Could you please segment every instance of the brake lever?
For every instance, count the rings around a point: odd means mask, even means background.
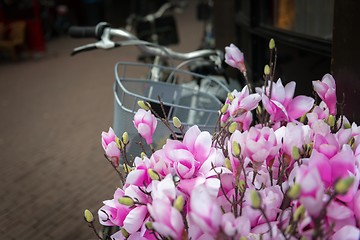
[[[75,48],[73,50],[71,54],[71,56],[73,56],[77,54],[82,52],[89,51],[97,49],[96,43],[91,43],[93,44],[89,44]]]

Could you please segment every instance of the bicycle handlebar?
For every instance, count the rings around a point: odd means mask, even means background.
[[[133,45],[137,46],[141,51],[150,55],[157,56],[168,59],[173,59],[183,61],[199,58],[215,58],[214,61],[220,67],[223,57],[223,52],[219,50],[203,49],[205,50],[198,50],[186,53],[182,53],[174,51],[169,48],[157,45],[156,44],[140,40],[136,36],[129,32],[125,30],[112,28],[106,22],[102,22],[93,27],[84,27],[74,26],[70,27],[69,32],[70,36],[74,38],[96,38],[101,40],[95,43],[85,45],[74,49],[72,55],[85,51],[87,51],[99,48],[102,49],[109,49],[125,45]],[[123,42],[116,42],[110,41],[111,37],[119,37],[124,38],[128,40],[126,44],[123,44]]]

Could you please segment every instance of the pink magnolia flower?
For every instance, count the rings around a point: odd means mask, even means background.
[[[150,168],[150,161],[149,159],[145,157],[143,161],[140,157],[136,157],[134,161],[135,169],[131,171],[128,175],[126,179],[125,185],[128,186],[128,185],[143,186],[148,186],[152,180],[151,179],[148,173],[148,169]]]
[[[204,184],[196,186],[193,190],[191,194],[190,201],[190,208],[189,215],[193,223],[199,227],[203,232],[215,236],[218,232],[220,230],[221,218],[222,213],[221,212],[220,206],[216,203],[216,199],[217,195],[215,195],[210,191],[208,189]],[[219,191],[220,181],[217,179],[213,179]]]
[[[308,125],[310,125],[311,126],[315,121],[320,120],[326,120],[329,116],[329,110],[325,103],[325,102],[322,101],[319,105],[320,106],[315,106],[312,111],[306,114],[308,121]]]
[[[330,114],[335,115],[337,110],[336,109],[337,98],[336,97],[336,84],[334,79],[332,75],[328,74],[325,74],[320,82],[320,80],[319,80],[311,82],[313,83],[313,85],[314,89],[322,100],[325,102],[329,109],[330,113]]]
[[[101,224],[105,226],[123,226],[123,224],[124,220],[131,209],[128,207],[119,203],[118,199],[124,196],[124,192],[121,188],[117,188],[114,194],[114,198],[111,200],[107,200],[103,202],[104,206],[100,208],[98,212],[99,220],[100,224]]]
[[[211,136],[209,132],[201,132],[199,128],[195,125],[190,128],[186,133],[184,137],[183,142],[176,140],[169,140],[169,138],[163,148],[166,156],[170,162],[172,162],[174,168],[176,172],[181,179],[190,178],[195,177],[199,169],[204,162],[209,156],[211,152],[212,146],[212,141]]]
[[[225,234],[230,237],[237,235],[238,237],[236,238],[239,238],[243,236],[247,236],[250,232],[250,221],[244,216],[242,216],[235,218],[234,214],[230,212],[228,212],[223,215],[221,219],[221,226]]]
[[[300,201],[310,215],[316,217],[320,212],[323,206],[324,186],[321,180],[320,174],[316,168],[309,167],[305,165],[301,165],[297,171],[296,182],[300,185],[301,189],[300,194]]]
[[[147,205],[150,214],[153,220],[153,224],[152,225],[155,230],[160,234],[167,237],[171,237],[173,239],[181,239],[182,234],[184,229],[184,224],[183,219],[181,213],[177,209],[173,207],[171,202],[160,198],[156,198],[152,203]]]
[[[231,102],[228,98],[225,103],[229,105],[227,112],[222,116],[221,121],[226,122],[230,116],[231,120],[240,123],[241,125],[240,129],[244,130],[248,130],[253,118],[252,115],[251,110],[254,110],[258,105],[262,97],[258,93],[250,94],[249,91],[248,86],[245,86],[240,93],[236,89],[231,93],[234,98]]]
[[[104,150],[106,155],[111,161],[114,166],[117,167],[119,166],[120,152],[120,151],[116,143],[116,136],[112,128],[110,127],[108,132],[102,132],[101,136],[102,146]]]
[[[226,47],[225,48],[225,62],[232,67],[239,69],[241,72],[245,72],[246,71],[246,67],[244,61],[244,55],[234,44],[230,44],[230,46]]]
[[[311,142],[313,137],[312,135],[312,131],[309,127],[308,125],[297,125],[293,123],[288,123],[287,125],[280,128],[275,131],[276,138],[278,143],[281,147],[281,153],[286,155],[283,157],[288,157],[290,162],[288,164],[294,159],[292,155],[293,155],[293,148],[296,147],[300,150],[301,150],[304,144],[307,144]]]
[[[252,162],[255,170],[259,168],[262,164],[264,162],[268,163],[273,160],[278,153],[280,147],[277,143],[276,137],[272,128],[266,127],[259,129],[254,127],[250,127],[249,131],[246,131],[239,135],[239,139],[234,139],[240,144],[241,150],[241,154],[244,158],[248,157]]]
[[[310,157],[309,162],[309,167],[317,169],[320,175],[322,180],[326,187],[332,186],[335,182],[341,178],[347,177],[355,174],[355,157],[353,151],[349,145],[345,144],[338,153],[335,145],[330,144],[323,144],[326,145],[322,147],[314,148]],[[316,137],[316,141],[320,137]]]
[[[157,125],[157,121],[155,117],[151,112],[150,110],[146,111],[142,109],[139,109],[135,114],[133,122],[135,127],[138,131],[141,136],[145,139],[147,144],[152,144],[152,137],[155,131]]]
[[[306,96],[301,95],[294,98],[294,95],[296,83],[292,81],[293,82],[289,82],[284,88],[280,78],[276,83],[274,81],[272,89],[271,99],[268,98],[270,89],[268,85],[264,92],[264,90],[257,88],[257,92],[262,93],[262,101],[264,106],[266,110],[270,115],[270,119],[274,122],[283,121],[293,121],[304,115],[306,113],[312,108],[314,103],[314,99]]]

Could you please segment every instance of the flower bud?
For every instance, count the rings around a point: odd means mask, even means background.
[[[293,145],[292,152],[292,156],[294,159],[295,160],[301,159],[300,158],[300,153],[298,147],[294,146]]]
[[[121,232],[124,237],[127,238],[128,238],[130,234],[123,228],[121,228]]]
[[[153,228],[153,223],[149,221],[150,222],[146,222],[145,225],[145,226],[148,230],[152,230]]]
[[[123,149],[124,145],[122,141],[117,137],[116,136],[115,141],[117,145],[117,146],[120,150]]]
[[[127,132],[124,132],[122,136],[122,141],[125,145],[129,143],[129,136]]]
[[[329,125],[331,127],[335,126],[336,119],[335,118],[333,115],[329,115],[328,120],[327,118],[327,122]]]
[[[265,75],[269,75],[270,73],[270,69],[269,65],[265,65],[264,69],[264,73]]]
[[[227,112],[229,105],[228,104],[224,104],[221,109],[222,110],[220,110],[222,114],[225,114]]]
[[[152,180],[159,180],[160,178],[159,174],[155,171],[151,169],[147,169],[149,170],[147,171],[149,175]]]
[[[234,133],[237,128],[237,123],[236,122],[232,122],[229,127],[228,129],[230,133]]]
[[[232,171],[232,168],[231,163],[229,159],[229,158],[226,157],[224,161],[225,163],[225,167],[231,171]]]
[[[302,205],[298,207],[295,212],[293,217],[295,222],[299,221],[304,215],[305,213],[305,207]]]
[[[179,211],[181,212],[183,210],[184,204],[184,197],[181,195],[179,195],[176,199],[174,203],[174,207]]]
[[[84,212],[84,215],[86,222],[91,223],[95,220],[94,219],[93,215],[90,210],[86,209]]]
[[[231,94],[233,93],[228,93],[227,97],[231,103],[232,100],[233,102],[234,96]]]
[[[128,164],[124,163],[123,165],[123,169],[125,173],[129,173],[133,170],[132,169]]]
[[[232,144],[232,150],[233,154],[235,157],[239,157],[241,152],[240,145],[235,141],[233,141]]]
[[[350,129],[351,127],[352,126],[348,123],[345,123],[343,124],[345,129]]]
[[[151,109],[149,108],[150,106],[150,104],[146,102],[142,101],[139,100],[137,103],[139,107],[147,111],[147,110]]]
[[[275,42],[273,38],[271,38],[269,42],[269,49],[274,49],[275,47]]]
[[[352,185],[354,181],[354,178],[352,177],[348,177],[346,178],[340,179],[340,180],[336,182],[335,187],[335,192],[338,194],[342,195],[346,194]]]
[[[134,205],[134,201],[131,197],[125,196],[118,199],[118,201],[119,203],[125,205],[125,206],[129,206],[130,207]]]
[[[259,194],[256,190],[251,190],[250,194],[251,204],[252,208],[256,209],[260,209],[261,205],[261,198]]]
[[[178,119],[180,118],[174,117],[173,118],[173,123],[175,127],[176,128],[180,128],[181,126],[182,125],[180,120]]]
[[[243,193],[245,190],[246,184],[245,186],[245,182],[242,178],[239,182],[238,180],[237,186],[241,193]]]
[[[287,194],[289,198],[293,199],[297,199],[299,197],[301,188],[300,189],[300,184],[297,184],[297,183],[293,185],[289,190]]]

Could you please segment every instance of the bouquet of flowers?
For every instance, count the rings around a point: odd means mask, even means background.
[[[328,73],[321,80],[313,81],[313,87],[318,97],[294,96],[296,82],[289,82],[284,86],[280,79],[275,82],[276,50],[274,39],[269,42],[270,60],[264,69],[264,86],[253,89],[250,82],[240,91],[235,90],[229,94],[219,113],[219,124],[214,134],[200,130],[196,125],[185,130],[178,117],[171,122],[161,119],[174,134],[173,126],[181,132],[181,136],[172,134],[161,149],[143,152],[132,160],[127,158],[126,150],[130,138],[126,132],[119,139],[111,128],[102,134],[102,144],[107,158],[119,175],[121,181],[111,200],[106,200],[98,212],[99,222],[105,226],[117,226],[118,230],[109,238],[114,239],[303,239],[348,239],[358,240],[360,236],[360,127],[350,122],[341,113],[343,106],[337,102],[335,79]],[[150,147],[157,122],[154,111],[147,102],[138,102],[140,107],[134,118],[134,125]],[[247,79],[243,53],[232,44],[226,49],[225,62],[238,69]],[[96,233],[93,214],[85,209],[85,219]]]

